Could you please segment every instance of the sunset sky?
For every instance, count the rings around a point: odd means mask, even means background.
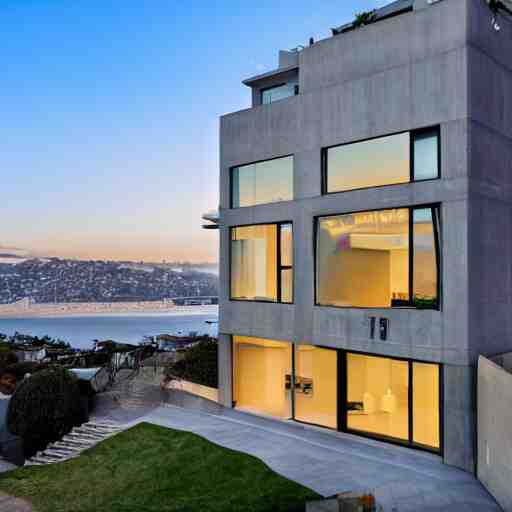
[[[240,80],[276,67],[278,50],[306,44],[310,36],[321,38],[328,36],[331,28],[352,19],[355,12],[371,9],[385,2],[336,0],[242,2],[238,1],[106,0],[2,0],[0,10],[2,89],[0,125],[1,213],[0,247],[16,247],[34,254],[88,259],[217,261],[217,233],[201,230],[201,214],[218,206],[218,116],[250,106],[250,92]]]

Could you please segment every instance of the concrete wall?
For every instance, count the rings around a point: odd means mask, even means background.
[[[504,91],[504,71],[495,71],[478,46],[498,51],[498,61],[506,62],[506,55],[491,38],[481,32],[490,27],[480,0],[445,0],[432,6],[319,42],[299,54],[301,95],[221,117],[220,228],[221,249],[220,332],[227,337],[234,334],[315,344],[444,363],[445,399],[445,462],[474,471],[476,359],[483,345],[490,353],[508,345],[510,318],[494,317],[495,305],[503,316],[512,290],[509,270],[486,270],[504,295],[496,298],[479,275],[497,249],[510,251],[501,227],[492,228],[500,210],[507,219],[508,206],[501,202],[488,210],[488,204],[495,196],[478,197],[484,187],[494,194],[503,194],[506,165],[512,160],[503,157],[498,167],[481,161],[489,157],[487,147],[498,150],[492,135],[501,126],[502,147],[507,147],[512,126],[507,94],[498,96],[506,105],[505,110],[481,102],[482,78],[491,77],[498,91]],[[442,311],[343,309],[314,306],[314,217],[323,215],[434,203],[442,204]],[[321,195],[321,148],[432,125],[441,125],[441,180]],[[230,226],[292,220],[294,229],[294,274],[295,300],[293,305],[231,302],[229,298],[229,230]],[[235,165],[294,154],[294,201],[229,210],[229,168]],[[369,315],[390,318],[390,337],[385,343],[369,339]],[[224,382],[229,383],[230,362],[227,345],[220,357]],[[492,166],[501,176],[498,186],[485,170],[485,178],[477,179],[478,172]],[[490,228],[493,238],[483,246],[477,242]],[[471,299],[470,288],[477,287],[478,300]],[[480,135],[487,129],[492,139]]]
[[[512,350],[512,317],[510,313],[512,302],[512,238],[511,234],[512,214],[512,58],[512,24],[504,19],[501,23],[501,31],[496,33],[491,25],[491,15],[484,2],[472,0],[468,15],[469,23],[468,76],[470,161],[469,174],[470,211],[468,259],[470,282],[469,320],[470,350],[487,356]]]
[[[496,364],[482,356],[479,360],[478,393],[478,477],[500,504],[505,512],[512,512],[512,374],[508,372]]]

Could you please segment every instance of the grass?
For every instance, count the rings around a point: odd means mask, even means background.
[[[110,439],[83,453],[79,458],[55,465],[20,468],[0,475],[0,491],[29,500],[37,512],[166,512],[170,511],[189,512],[296,512],[304,510],[306,501],[320,498],[312,491],[276,474],[257,458],[220,447],[196,435],[143,423]]]

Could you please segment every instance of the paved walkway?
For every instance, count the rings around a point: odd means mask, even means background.
[[[3,493],[0,493],[0,512],[32,512],[32,508],[30,504],[23,500],[9,496]]]
[[[497,512],[501,509],[478,481],[469,473],[444,465],[439,457],[433,455],[341,433],[332,432],[291,422],[283,422],[259,417],[223,407],[180,391],[163,392],[156,387],[133,382],[118,389],[119,394],[115,401],[118,407],[110,408],[106,404],[98,409],[97,416],[134,425],[143,421],[175,429],[193,432],[219,445],[256,456],[278,473],[312,489],[325,497],[347,491],[372,491],[386,512],[459,512]]]

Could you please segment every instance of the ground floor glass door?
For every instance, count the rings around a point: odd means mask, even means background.
[[[240,336],[233,336],[233,399],[235,407],[251,412],[330,428],[438,452],[442,452],[442,367],[438,364],[352,352],[331,348]]]

